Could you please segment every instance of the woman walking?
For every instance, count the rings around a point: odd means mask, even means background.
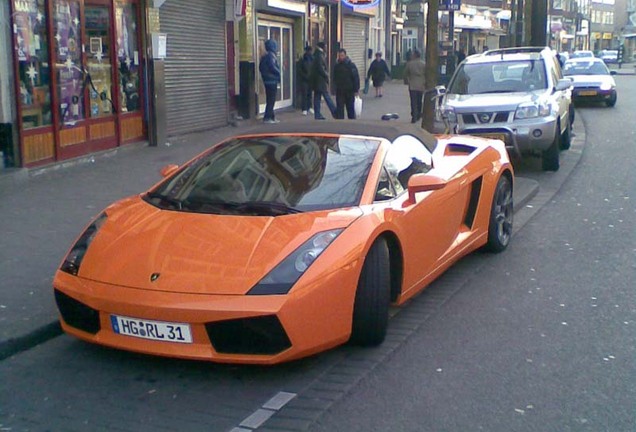
[[[377,52],[373,61],[370,66],[367,75],[367,79],[371,78],[373,81],[373,85],[375,89],[375,97],[383,97],[383,84],[387,76],[390,76],[390,71],[386,62],[382,58],[382,52]]]

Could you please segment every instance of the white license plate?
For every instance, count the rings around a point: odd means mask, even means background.
[[[111,315],[111,324],[112,328],[115,333],[140,338],[161,341],[181,343],[192,343],[191,327],[187,324],[148,320],[114,315]]]

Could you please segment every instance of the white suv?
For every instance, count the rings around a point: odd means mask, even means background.
[[[523,47],[492,50],[478,55],[471,56],[461,63],[450,80],[448,89],[443,89],[438,111],[453,133],[485,136],[503,140],[510,154],[519,157],[532,154],[541,155],[543,170],[555,171],[559,169],[559,152],[570,147],[571,127],[574,117],[571,96],[571,80],[563,78],[561,68],[554,52],[548,48],[534,47]]]

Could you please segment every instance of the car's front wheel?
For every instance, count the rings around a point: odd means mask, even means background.
[[[513,193],[511,181],[507,176],[502,175],[498,181],[493,197],[489,221],[488,234],[488,241],[485,247],[486,250],[497,253],[503,251],[508,245],[511,239],[513,226]]]
[[[542,152],[542,169],[545,171],[558,171],[560,164],[559,165],[560,142],[561,137],[560,128],[557,128],[554,139],[549,148]]]
[[[359,279],[355,299],[352,324],[351,343],[364,346],[373,346],[382,343],[385,337],[388,324],[390,297],[390,273],[389,250],[386,241],[380,238],[373,244],[366,257]]]
[[[613,107],[616,105],[617,99],[617,94],[615,93],[613,93],[611,97],[606,101],[606,105],[609,107]]]

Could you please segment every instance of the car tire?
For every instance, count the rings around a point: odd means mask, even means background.
[[[560,144],[560,150],[568,150],[571,146],[571,134],[572,124],[568,120],[568,124],[564,132],[561,137]]]
[[[560,164],[559,165],[560,142],[561,135],[560,128],[557,128],[554,139],[552,143],[549,148],[542,152],[542,169],[545,171],[558,171]]]
[[[373,244],[366,257],[359,279],[355,299],[350,342],[356,345],[365,346],[375,346],[383,342],[387,331],[390,299],[390,271],[389,250],[386,241],[380,238]]]
[[[617,101],[617,97],[616,93],[614,93],[609,100],[606,101],[606,105],[609,107],[613,107],[615,106]]]
[[[513,216],[514,212],[513,199],[513,193],[511,181],[507,176],[502,175],[498,181],[493,197],[489,219],[488,234],[488,241],[484,248],[488,252],[499,253],[506,249],[511,239],[513,226]]]

